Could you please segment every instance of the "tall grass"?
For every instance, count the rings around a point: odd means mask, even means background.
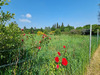
[[[48,36],[52,38],[51,39],[47,46],[46,44],[42,46],[40,51],[36,54],[34,54],[34,51],[37,51],[33,49],[35,48],[32,48],[32,44],[39,43],[40,39],[41,41],[42,36],[40,35],[41,36],[34,35],[34,42],[32,41],[32,37],[28,39],[25,37],[24,38],[24,44],[23,46],[25,50],[29,51],[29,52],[25,54],[27,58],[32,58],[28,60],[21,64],[19,64],[17,69],[16,74],[27,75],[56,75],[54,74],[61,75],[84,75],[84,73],[86,70],[86,68],[89,63],[89,36],[81,35],[59,35],[53,36],[55,35],[50,35]],[[60,61],[59,62],[63,61],[61,59],[62,58],[66,58],[68,61],[68,65],[66,66],[62,66],[61,63],[59,63],[59,68],[57,70],[56,68],[56,64],[54,58],[59,55],[56,53],[59,52],[61,53],[60,59]],[[95,51],[97,47],[97,38],[96,36],[92,36],[92,51],[91,49],[92,53],[91,52],[92,56]],[[66,49],[63,48],[63,45],[67,46],[66,47]],[[25,36],[28,36],[32,34],[26,34]],[[6,74],[12,74],[10,73],[3,73]],[[66,54],[65,51],[65,50],[67,50]],[[99,42],[100,44],[100,39]],[[11,67],[10,70],[12,69]],[[1,73],[2,75],[2,72]]]
[[[86,67],[89,63],[89,36],[79,35],[73,35],[69,36],[67,35],[63,35],[59,36],[49,35],[51,38],[51,40],[49,44],[48,45],[48,46],[45,45],[38,54],[38,57],[39,63],[35,64],[37,68],[39,73],[42,74],[42,73],[47,74],[49,73],[50,74],[60,73],[63,74],[67,75],[65,74],[72,75],[70,74],[77,75],[84,74],[84,73],[86,69]],[[55,72],[55,69],[54,71],[50,69],[54,68],[50,65],[53,63],[54,63],[54,59],[57,55],[57,53],[58,51],[62,53],[62,52],[64,49],[63,50],[63,46],[64,44],[67,48],[67,53],[65,53],[65,59],[66,57],[68,61],[68,65],[65,67],[64,68],[66,69],[63,69],[65,70],[61,69],[62,70],[64,71],[63,72],[58,69],[59,70]],[[97,40],[96,36],[92,36],[92,49],[91,47],[92,54],[92,56],[95,51],[97,47]],[[38,43],[41,38],[41,36],[35,36],[35,39]],[[31,43],[30,40],[25,42],[30,43]],[[41,67],[38,65],[41,64]],[[54,66],[56,67],[55,64]]]

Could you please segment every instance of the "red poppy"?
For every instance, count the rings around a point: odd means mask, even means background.
[[[50,40],[52,39],[50,38],[49,38]]]
[[[22,43],[24,41],[22,38]]]
[[[45,36],[45,34],[42,35]]]
[[[69,62],[65,59],[67,58],[62,58],[62,65],[65,65],[65,67],[68,63]]]
[[[63,46],[63,48],[66,48],[66,46]]]
[[[38,48],[39,49],[41,49],[40,45]]]
[[[22,35],[25,36],[25,34]]]
[[[55,57],[55,61],[58,63],[59,62],[59,58],[57,57]]]
[[[58,52],[58,55],[61,56],[61,54],[62,53]]]
[[[58,63],[56,66],[57,70],[59,67]]]
[[[22,29],[21,29],[22,31],[24,30]]]
[[[45,36],[41,37],[44,38],[44,37]]]
[[[46,33],[45,35],[44,33],[43,36],[47,37]]]

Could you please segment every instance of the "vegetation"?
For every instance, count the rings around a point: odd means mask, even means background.
[[[5,14],[5,12],[1,11],[0,16],[0,62],[0,75],[17,75],[15,74],[22,75],[36,75],[34,74],[38,75],[42,74],[43,75],[49,75],[53,74],[53,75],[57,74],[64,75],[80,75],[84,74],[85,69],[89,62],[89,35],[88,37],[90,25],[86,25],[82,27],[77,27],[76,29],[68,24],[68,26],[64,26],[64,23],[61,24],[63,25],[59,25],[59,23],[55,24],[50,28],[51,27],[45,27],[45,29],[41,28],[42,29],[37,29],[36,27],[28,29],[25,26],[23,29],[19,28],[17,23],[16,22],[12,22],[8,24],[6,23],[12,19],[14,19],[14,13],[10,13],[8,10]],[[97,41],[97,37],[93,36],[92,37],[92,55],[98,46]],[[100,29],[100,25],[94,24],[93,27],[92,33],[95,35],[97,33],[97,29]],[[7,1],[5,0],[0,2],[0,6],[7,5],[8,5]],[[77,34],[75,35],[64,35],[66,34]],[[100,44],[100,39],[99,42]],[[77,35],[78,34],[80,35]]]

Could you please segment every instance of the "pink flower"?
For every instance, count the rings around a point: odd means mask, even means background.
[[[58,63],[56,66],[57,70],[59,67]]]

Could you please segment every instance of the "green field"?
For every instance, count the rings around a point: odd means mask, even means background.
[[[23,45],[17,49],[7,51],[6,53],[9,52],[14,55],[14,57],[9,55],[9,59],[8,63],[12,63],[10,65],[8,64],[3,65],[5,66],[0,66],[0,70],[3,70],[4,68],[4,74],[3,71],[0,71],[1,75],[15,74],[20,75],[20,74],[23,75],[84,75],[85,71],[86,73],[86,68],[89,63],[89,36],[83,35],[50,35],[47,36],[51,37],[51,41],[50,39],[46,40],[47,37],[43,38],[41,37],[44,35],[39,35],[39,36],[35,34],[27,34],[21,38],[25,41],[22,42]],[[97,45],[97,38],[96,36],[92,36],[92,48],[91,54],[93,55],[98,46]],[[68,62],[68,65],[66,66],[62,65],[62,58],[66,58]],[[57,64],[55,61],[55,57],[59,57],[59,61]],[[43,40],[43,43],[40,44],[39,41],[42,40]],[[57,52],[60,52],[61,54],[61,56],[59,56]],[[40,50],[36,47],[41,46],[41,48]],[[18,62],[13,64],[12,64],[13,62],[17,61],[18,58]],[[59,66],[58,70],[56,66],[58,64]],[[66,48],[63,48],[63,46],[66,46]],[[28,35],[28,39],[27,37]]]
[[[39,42],[40,41],[42,36],[39,36],[35,35],[32,37],[36,38],[33,40],[36,42],[32,42],[32,41],[31,37],[30,39],[26,39],[26,37],[23,39],[25,40],[24,43],[24,48],[28,50],[30,50],[29,55],[33,56],[32,57],[33,61],[31,61],[28,65],[28,67],[30,63],[31,66],[27,68],[30,68],[28,69],[27,69],[29,74],[34,74],[45,75],[49,75],[53,74],[53,75],[57,74],[58,75],[58,74],[63,75],[80,75],[84,74],[85,70],[86,72],[86,67],[89,63],[89,36],[75,35],[61,35],[53,36],[55,35],[50,35],[48,36],[52,38],[51,39],[49,43],[47,44],[49,45],[44,44],[46,45],[41,46],[41,49],[36,56],[34,60],[35,53],[34,55],[34,48],[32,48],[31,44],[34,43],[34,44]],[[97,38],[96,36],[92,36],[92,54],[94,53],[97,47]],[[62,58],[66,58],[68,62],[68,65],[66,66],[62,66],[61,64],[61,60]],[[59,64],[59,68],[57,70],[56,68],[57,62],[56,64],[54,59],[57,55],[59,58],[59,60],[60,60],[58,64]],[[60,52],[61,54],[61,56],[58,56],[58,55],[57,52]],[[66,47],[64,50],[63,45],[67,46]],[[29,37],[29,34],[25,35],[27,36],[28,35]],[[65,50],[67,50],[66,54],[65,51]],[[32,71],[29,71],[30,70]]]

